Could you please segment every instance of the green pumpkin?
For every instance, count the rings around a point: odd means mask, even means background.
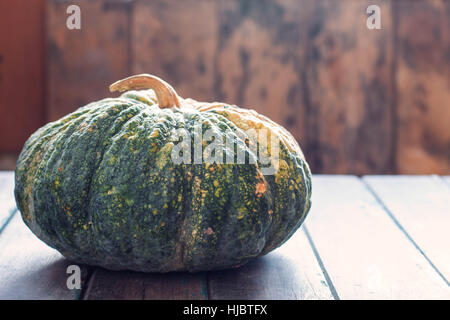
[[[125,269],[148,272],[195,271],[219,269],[239,266],[280,246],[298,229],[308,213],[311,203],[311,174],[300,148],[292,136],[286,130],[269,119],[253,111],[222,103],[204,103],[179,97],[170,85],[158,78],[150,75],[138,75],[119,81],[111,86],[111,90],[128,91],[117,98],[107,98],[87,105],[57,121],[49,123],[35,132],[26,142],[18,160],[15,175],[15,198],[25,223],[37,237],[72,261],[117,270]],[[221,136],[224,142],[211,153],[217,161],[174,161],[174,154],[188,159],[189,153],[204,155],[213,142],[219,143]],[[271,147],[248,134],[249,130],[268,130],[268,136],[278,138],[277,144]],[[275,170],[270,174],[265,173],[258,152],[272,157]],[[212,130],[216,135],[209,142],[198,137]],[[238,150],[245,155],[245,163],[237,161]],[[176,134],[180,129],[191,134],[186,138]]]

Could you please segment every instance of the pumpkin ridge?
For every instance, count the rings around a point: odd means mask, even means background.
[[[97,168],[94,173],[90,177],[89,182],[87,188],[87,199],[91,199],[92,194],[91,191],[92,183],[96,177],[98,169],[101,165],[103,161],[105,154],[110,146],[111,146],[112,140],[116,134],[117,134],[130,122],[145,109],[141,109],[134,115],[115,129],[111,135],[103,137],[103,143],[107,140],[111,140],[100,152],[100,156],[97,162],[96,167]],[[90,206],[88,202],[86,205],[86,221],[92,221],[92,210],[88,210]],[[119,118],[124,113],[130,109],[136,106],[133,100],[132,103],[128,105],[128,107],[120,112],[118,116]],[[115,124],[114,120],[108,130],[104,132],[108,132]],[[92,236],[94,243],[95,241],[95,232],[92,232],[91,236]]]
[[[141,102],[125,99],[128,103],[132,102],[131,103],[128,108],[121,111],[117,117],[118,118],[122,117],[130,108],[136,107],[141,108],[134,115],[121,124],[114,130],[112,134],[108,136],[105,140],[109,140],[108,145],[104,148],[99,161],[96,166],[96,169],[94,173],[91,177],[89,189],[89,194],[88,199],[91,199],[87,209],[88,215],[90,221],[94,221],[94,211],[92,203],[93,195],[91,191],[91,187],[93,182],[99,179],[99,170],[103,167],[105,159],[105,155],[110,151],[114,143],[114,141],[117,137],[130,122],[135,121],[138,116],[145,112],[149,105],[145,105]],[[92,232],[93,239],[95,238],[98,232]],[[111,125],[114,126],[115,122]]]
[[[76,122],[71,122],[69,126],[64,131],[58,132],[59,134],[55,135],[49,150],[53,153],[48,157],[59,159],[63,158],[68,145],[72,141],[80,139],[73,134],[80,129],[81,125],[87,121],[92,120],[104,113],[109,111],[110,108],[104,109],[102,105],[97,108],[93,109],[79,117],[78,117]],[[67,243],[78,247],[78,245],[74,243],[74,238],[70,239],[66,236],[60,233],[57,233],[58,241],[54,243],[55,246],[64,250],[67,248]],[[59,141],[63,141],[64,145],[58,153],[55,153],[55,146]],[[52,220],[49,221],[54,221],[48,213],[45,215],[35,216],[38,220],[43,218]],[[77,215],[77,224],[79,225],[83,224],[84,217]],[[47,165],[50,174],[52,170],[47,164],[50,158],[43,158],[41,161]],[[55,226],[50,229],[45,230],[45,233],[53,232]],[[102,134],[103,139],[99,139],[99,144],[107,138]],[[124,105],[124,111],[131,105],[129,103]],[[84,209],[79,209],[78,212],[83,213]],[[90,185],[89,181],[86,185]],[[115,123],[112,120],[112,125]],[[44,170],[41,167],[40,170]],[[88,195],[86,195],[87,200]]]
[[[38,221],[39,217],[35,212],[34,198],[36,193],[35,183],[37,175],[43,170],[42,165],[45,164],[44,160],[53,154],[54,150],[52,150],[54,141],[67,132],[73,124],[64,120],[69,119],[82,119],[88,113],[93,111],[87,109],[81,110],[71,115],[69,115],[58,121],[52,122],[41,128],[43,130],[38,130],[28,139],[22,152],[18,159],[16,170],[16,185],[15,192],[18,206],[21,211],[24,222],[37,233],[38,237],[51,246],[55,247],[51,242],[49,236],[42,230]],[[20,189],[22,173],[25,169],[28,174],[24,178],[29,179],[34,183],[28,182],[28,191],[21,195],[19,191]],[[27,209],[22,204],[22,196],[28,197],[30,202],[31,209]],[[36,161],[36,153],[40,159]],[[33,162],[37,163],[33,166],[29,166]],[[30,170],[34,171],[32,175],[29,174]],[[33,214],[30,214],[29,210],[33,210]],[[27,153],[32,157],[29,159]],[[44,153],[41,151],[44,147]]]
[[[86,189],[86,199],[91,199],[92,194],[91,189],[92,183],[96,176],[97,170],[103,160],[105,153],[108,149],[111,144],[113,139],[115,135],[123,129],[135,116],[141,112],[135,104],[129,102],[123,103],[124,108],[116,115],[116,119],[110,122],[108,126],[103,128],[104,132],[103,138],[98,140],[97,145],[102,147],[98,148],[95,148],[99,154],[98,159],[96,159],[93,167],[97,169],[94,169],[92,173],[90,174]],[[89,203],[90,202],[86,201],[83,211],[87,212],[84,218],[84,223],[85,225],[88,221],[92,221],[92,213],[89,209]],[[132,117],[124,122],[117,124],[117,118],[121,118],[126,114],[132,114]],[[116,104],[111,107],[106,107],[108,109],[102,110],[102,114],[107,113],[111,108],[115,108],[119,105]],[[96,233],[94,232],[88,234],[94,238]],[[96,121],[93,118],[92,121]]]

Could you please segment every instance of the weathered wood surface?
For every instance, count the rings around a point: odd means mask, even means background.
[[[215,55],[217,51],[217,41],[218,27],[216,13],[217,2],[209,0],[182,0],[150,1],[141,0],[134,1],[133,10],[132,28],[131,30],[133,47],[131,61],[132,74],[145,73],[151,73],[160,76],[173,85],[179,95],[183,97],[190,97],[202,101],[210,101],[218,98],[214,96]]]
[[[406,174],[450,174],[450,132],[449,128],[450,118],[450,54],[450,1],[446,0],[426,1],[412,1],[403,0],[392,2],[396,12],[397,30],[396,47],[397,45],[396,87],[397,139],[396,143],[397,173]]]
[[[99,268],[82,267],[83,282],[81,291],[67,289],[67,266],[73,264],[37,239],[27,228],[18,211],[0,233],[0,299],[233,299],[450,299],[450,287],[443,277],[448,275],[448,233],[442,232],[448,224],[448,205],[450,188],[446,181],[449,177],[366,177],[362,180],[353,176],[315,176],[313,178],[313,206],[305,224],[289,241],[273,252],[238,269],[192,274],[181,273],[157,274],[147,274],[134,272],[114,272]],[[0,217],[4,217],[5,210],[11,212],[13,205],[13,172],[0,172]]]
[[[367,173],[372,172],[390,172],[392,165],[391,135],[392,55],[392,35],[390,3],[382,0],[383,30],[373,31],[366,27],[365,20],[368,1],[315,1],[280,0],[274,1],[185,1],[166,1],[139,1],[135,3],[133,30],[135,49],[132,63],[134,72],[154,72],[172,83],[182,95],[202,100],[221,100],[255,110],[286,126],[302,144],[314,171]]]
[[[84,299],[93,300],[101,300],[105,299],[112,300],[140,300],[144,299],[153,300],[204,300],[208,298],[206,273],[200,273],[192,274],[184,273],[150,274],[135,272],[116,272],[98,268],[93,274],[87,289]]]
[[[306,222],[306,227],[338,294],[341,299],[450,299],[450,288],[429,263],[392,220],[382,206],[366,187],[362,181],[353,176],[314,176],[313,181],[313,193],[312,210]]]
[[[246,108],[250,108],[270,117],[274,121],[284,124],[296,138],[303,141],[306,136],[304,122],[306,115],[303,103],[305,94],[302,73],[306,63],[308,16],[312,5],[306,1],[285,0],[281,1],[219,1],[217,7],[217,19],[219,26],[217,53],[214,61],[215,65],[214,95],[216,100],[220,100]]]
[[[450,0],[399,1],[381,0],[376,3],[381,9],[381,30],[368,30],[366,8],[374,1],[334,0],[276,0],[270,1],[234,0],[224,1],[202,0],[129,0],[74,1],[50,0],[48,5],[47,67],[48,120],[52,120],[88,102],[110,95],[106,90],[109,83],[131,73],[153,73],[169,81],[182,96],[211,101],[220,100],[256,110],[285,126],[301,144],[314,172],[366,174],[409,173],[414,172],[448,174],[450,170],[450,158],[448,152],[450,110],[443,105],[450,99],[449,75],[449,13]],[[82,11],[82,30],[67,30],[65,24],[67,3],[79,4]]]
[[[109,85],[115,81],[129,75],[130,40],[129,23],[130,16],[129,11],[131,1],[110,1],[106,0],[92,1],[69,1],[54,0],[48,1],[47,10],[47,86],[46,94],[47,102],[46,122],[55,120],[90,102],[110,96]],[[81,12],[81,29],[70,30],[65,26],[68,16],[66,12],[68,5],[79,5]]]
[[[382,30],[369,30],[366,24],[366,9],[373,1],[314,1],[308,17],[308,36],[306,46],[307,54],[305,58],[304,67],[300,72],[303,77],[303,83],[299,83],[298,88],[305,87],[306,92],[303,101],[295,106],[304,108],[306,112],[302,123],[297,124],[306,128],[305,143],[305,152],[311,165],[313,172],[336,173],[352,173],[357,174],[383,172],[388,173],[392,171],[393,130],[392,105],[392,91],[393,85],[391,73],[393,65],[393,30],[390,1],[376,1],[381,8]]]
[[[449,286],[450,276],[450,191],[445,182],[437,176],[366,176],[363,179],[370,187],[398,224],[400,224],[405,233],[413,240],[442,276]]]
[[[273,252],[250,263],[240,268],[208,273],[208,280],[209,295],[210,299],[219,299],[266,300],[279,299],[286,300],[333,299],[333,296],[308,240],[303,230],[298,230],[296,234],[281,247]]]

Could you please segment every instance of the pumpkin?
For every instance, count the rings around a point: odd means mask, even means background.
[[[255,258],[266,254],[284,243],[299,227],[308,213],[311,203],[311,174],[299,145],[286,129],[254,111],[223,103],[207,103],[181,98],[169,84],[155,76],[143,74],[123,79],[111,85],[111,91],[127,91],[117,98],[107,98],[87,105],[62,118],[39,129],[27,140],[18,159],[15,174],[15,198],[24,222],[37,237],[69,259],[78,263],[100,266],[114,270],[131,270],[149,272],[188,271],[192,272],[240,266]],[[263,172],[270,166],[262,163],[261,155],[270,156],[273,172]],[[204,161],[203,157],[209,149],[214,161]],[[255,138],[258,131],[266,132],[266,139]],[[189,153],[199,155],[202,160],[189,158]],[[277,141],[270,147],[269,138]],[[245,157],[238,161],[238,152]]]

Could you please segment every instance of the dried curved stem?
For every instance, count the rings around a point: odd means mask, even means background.
[[[139,75],[134,75],[118,81],[112,84],[109,88],[111,92],[117,91],[121,92],[130,90],[151,89],[155,91],[157,98],[159,107],[162,108],[180,107],[179,97],[176,92],[171,85],[166,82],[158,77],[148,74],[141,74]]]

